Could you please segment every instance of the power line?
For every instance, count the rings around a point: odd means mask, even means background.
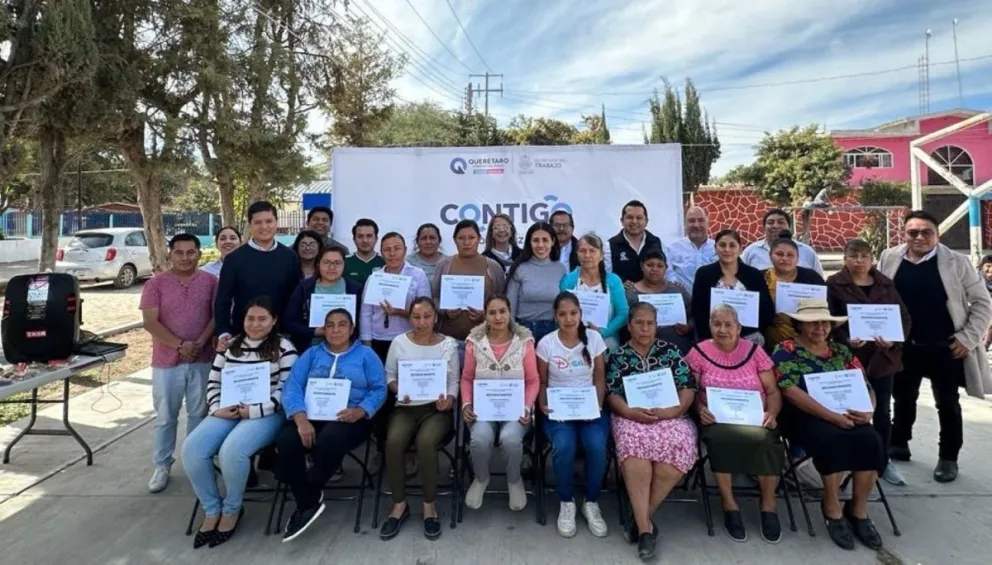
[[[368,8],[401,39],[414,50],[421,54],[424,59],[434,64],[439,70],[456,75],[462,75],[461,71],[453,69],[437,60],[422,49],[399,29],[368,0],[360,0]],[[356,5],[356,7],[368,18],[367,13]]]
[[[901,67],[858,73],[801,79],[786,81],[740,85],[720,86],[705,88],[696,88],[699,93],[750,89],[793,85],[797,84],[814,83],[887,74],[909,70],[915,70],[919,67],[916,64]],[[599,92],[528,90],[509,90],[507,92],[535,94],[574,96],[626,96],[645,95],[645,91],[625,92]],[[960,59],[961,63],[973,62],[992,59],[992,54]],[[957,64],[953,60],[930,64],[931,67],[953,65]]]
[[[471,73],[473,70],[458,58],[448,47],[435,32],[425,19],[420,14],[410,0],[406,0],[406,2],[414,12],[418,18],[423,23],[438,42],[455,60]]]
[[[493,71],[483,57],[460,20],[450,0],[445,0],[451,12],[472,48],[489,73],[493,73]]]

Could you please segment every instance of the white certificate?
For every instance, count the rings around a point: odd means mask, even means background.
[[[428,401],[435,401],[447,394],[447,361],[440,359],[428,359],[426,360],[412,360],[398,361],[398,397],[402,399],[408,396],[412,402]]]
[[[632,408],[642,408],[649,409],[674,407],[681,403],[674,382],[674,378],[671,369],[665,368],[647,373],[623,377],[624,392],[628,406]]]
[[[764,408],[761,395],[758,391],[721,388],[715,387],[707,387],[705,391],[707,407],[715,419],[717,423],[754,426],[762,427],[764,413]]]
[[[485,276],[449,275],[442,275],[440,286],[440,302],[438,308],[446,310],[454,310],[472,308],[480,311],[484,308]]]
[[[678,324],[686,324],[687,320],[685,304],[681,293],[660,293],[658,294],[643,294],[638,296],[638,300],[653,305],[657,311],[657,325],[663,327]]]
[[[874,341],[877,336],[889,342],[904,342],[905,338],[900,309],[898,305],[883,305],[849,304],[847,307],[850,338],[854,340]]]
[[[580,420],[585,421],[594,420],[600,417],[600,407],[598,401],[596,388],[592,386],[585,386],[581,387],[556,387],[547,389],[548,406],[550,410],[549,418],[558,421],[567,421]]]
[[[870,396],[861,369],[808,374],[804,376],[808,393],[812,398],[831,411],[842,414],[846,413],[848,409],[863,412],[873,412]]]
[[[776,313],[797,313],[799,302],[804,299],[815,299],[826,300],[827,291],[827,287],[823,285],[816,285],[785,282],[779,281],[776,287]]]
[[[345,294],[320,294],[314,293],[310,299],[309,326],[312,328],[323,327],[327,313],[334,309],[343,308],[349,312],[354,323],[356,316],[356,299],[355,295]]]
[[[573,291],[578,299],[582,313],[582,321],[586,323],[590,323],[599,328],[605,328],[609,322],[610,296],[608,293],[598,293],[586,291]]]
[[[226,407],[237,406],[241,404],[247,405],[264,403],[269,401],[271,397],[271,368],[269,362],[260,362],[245,364],[225,364],[221,371],[221,390],[220,407]]]
[[[309,378],[305,393],[305,402],[307,418],[311,420],[324,421],[334,421],[338,419],[337,414],[347,408],[351,385],[350,379],[320,378]]]
[[[474,379],[473,384],[473,410],[478,421],[489,422],[500,422],[515,421],[524,416],[525,412],[525,383],[523,379]]]
[[[374,271],[367,280],[364,293],[363,304],[378,306],[384,301],[388,301],[394,308],[405,308],[409,289],[412,282],[412,277],[404,275],[392,274],[381,271]]]
[[[731,289],[711,288],[711,311],[717,306],[723,304],[731,306],[736,310],[740,324],[745,327],[753,328],[757,328],[759,324],[759,293],[754,291],[746,291]]]

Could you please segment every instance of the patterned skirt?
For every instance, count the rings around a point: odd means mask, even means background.
[[[687,417],[670,420],[661,420],[647,425],[614,415],[612,419],[612,430],[618,458],[621,463],[631,457],[650,461],[670,464],[683,473],[688,473],[693,467],[698,459],[697,442],[697,430],[695,424]]]

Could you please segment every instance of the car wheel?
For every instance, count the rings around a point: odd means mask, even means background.
[[[115,288],[120,289],[128,288],[134,284],[137,278],[137,273],[135,267],[129,264],[125,264],[120,270],[113,284]]]

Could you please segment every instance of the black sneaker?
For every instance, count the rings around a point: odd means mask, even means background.
[[[298,537],[321,515],[325,508],[323,501],[323,493],[321,493],[320,498],[317,505],[313,507],[302,509],[297,508],[290,517],[285,529],[283,539],[283,543],[289,542]]]
[[[428,517],[424,519],[424,534],[427,539],[432,541],[437,539],[441,536],[442,530],[441,522],[439,521],[438,517]]]
[[[388,517],[381,527],[380,532],[380,539],[384,541],[393,539],[397,536],[406,520],[408,519],[410,514],[409,506],[408,504],[399,518],[393,517]]]
[[[889,458],[892,460],[907,462],[911,460],[911,452],[909,446],[896,446],[894,445],[889,447]]]
[[[850,510],[850,502],[844,504],[843,512],[844,516],[850,524],[853,535],[863,544],[870,549],[877,551],[883,547],[883,542],[872,521],[870,518],[856,518]]]
[[[646,562],[655,558],[658,554],[657,545],[657,532],[639,534],[638,540],[638,556],[641,560]]]
[[[742,520],[742,516],[740,510],[724,511],[724,521],[727,532],[734,541],[743,542],[747,540],[747,534]]]
[[[781,539],[781,527],[778,516],[776,512],[772,512],[760,511],[761,533],[762,539],[768,543],[777,544]]]
[[[955,481],[959,472],[957,462],[940,459],[937,464],[933,473],[934,480],[941,483],[947,483]]]

